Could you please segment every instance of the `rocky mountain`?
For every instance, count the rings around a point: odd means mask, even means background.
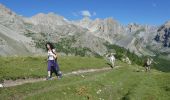
[[[156,54],[164,52],[169,53],[168,51],[170,46],[170,21],[161,26],[139,25],[141,24],[131,23],[125,26],[121,24],[116,20],[112,18],[99,19],[99,18],[93,20],[88,17],[82,18],[84,19],[71,21],[61,16],[54,13],[50,13],[46,14],[40,13],[34,16],[28,18],[20,16],[15,13],[9,9],[2,5],[0,5],[0,49],[1,47],[0,55],[17,55],[34,54],[38,54],[44,52],[39,48],[44,48],[44,44],[46,41],[50,41],[57,45],[59,52],[68,53],[72,53],[72,52],[76,53],[78,52],[87,54],[91,55],[92,54],[104,55],[108,51],[105,45],[106,42],[110,44],[115,44],[130,50],[138,55],[146,55],[155,56]]]
[[[154,50],[159,51],[157,52],[161,53],[161,56],[165,57],[163,58],[168,58],[169,60],[170,56],[170,21],[167,21],[167,22],[159,27],[156,33],[158,34],[156,34],[154,40],[155,38],[156,43],[152,46]]]
[[[73,24],[78,25],[76,26],[80,26],[86,29],[91,33],[97,37],[98,37],[110,42],[111,43],[113,43],[113,38],[117,37],[119,35],[124,35],[124,33],[126,33],[124,30],[123,26],[120,24],[115,20],[111,18],[101,19],[98,18],[94,20],[89,19],[91,18],[86,17],[82,19],[83,20],[73,22]]]
[[[7,55],[28,55],[33,54],[37,52],[41,53],[39,52],[42,51],[37,49],[36,50],[35,45],[31,38],[29,38],[23,35],[26,31],[24,23],[23,18],[19,16],[13,12],[12,11],[1,4],[0,7],[0,50],[0,55],[6,56]]]
[[[15,13],[9,9],[4,6],[5,5],[0,4],[0,24],[7,27],[20,33],[23,33],[25,31],[23,18],[20,16],[19,16]]]
[[[94,52],[100,55],[103,55],[106,51],[106,47],[104,47],[103,42],[104,42],[103,39],[101,39],[95,36],[86,28],[82,26],[84,23],[80,22],[82,24],[80,25],[78,22],[69,21],[67,20],[63,17],[56,15],[54,13],[51,13],[47,14],[39,14],[34,16],[30,18],[26,18],[24,19],[27,24],[26,26],[28,31],[34,35],[30,36],[35,38],[34,40],[36,41],[37,39],[50,41],[54,43],[60,42],[64,37],[64,39],[68,38],[73,37],[73,36],[77,38],[76,39],[74,43],[69,43],[71,45],[69,48],[75,47],[80,48],[89,48],[91,52]],[[44,33],[44,37],[40,36],[34,36],[37,34],[41,34],[39,33]],[[72,42],[72,39],[71,41],[68,42]],[[69,44],[67,43],[65,43],[65,44]],[[43,38],[38,38],[41,37]]]
[[[162,42],[164,47],[170,47],[170,21],[167,22],[163,25],[157,30],[157,35],[155,36],[155,40],[158,42]]]

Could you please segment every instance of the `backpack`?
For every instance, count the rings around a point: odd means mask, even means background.
[[[53,54],[57,55],[53,50],[55,49],[51,50]],[[55,61],[57,61],[57,57],[56,56]]]

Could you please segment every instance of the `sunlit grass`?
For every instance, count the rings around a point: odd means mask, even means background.
[[[7,79],[15,79],[13,80],[20,78],[40,77],[45,77],[47,74],[47,61],[46,57],[0,57],[0,79],[1,81]],[[109,65],[107,65],[105,60],[101,58],[88,57],[70,56],[66,56],[64,57],[59,57],[58,61],[61,71],[64,73],[72,71],[81,69],[98,68],[106,67]]]
[[[151,73],[147,73],[142,71],[135,71],[139,69],[142,70],[143,68],[139,66],[134,65],[123,67],[122,67],[105,72],[98,72],[86,74],[82,74],[85,76],[81,78],[81,75],[77,76],[78,75],[67,76],[60,80],[56,80],[41,82],[25,84],[20,86],[12,87],[8,88],[4,88],[0,90],[0,99],[12,99],[16,100],[20,99],[33,100],[84,100],[89,100],[87,99],[94,100],[147,100],[169,100],[170,98],[170,79],[169,81],[170,74],[168,73],[160,72],[156,70],[152,70]]]

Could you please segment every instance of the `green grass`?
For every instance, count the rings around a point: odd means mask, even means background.
[[[154,64],[154,68],[160,71],[165,72],[170,72],[170,60],[163,59],[157,58],[155,58],[155,62],[159,63],[158,64]]]
[[[0,57],[0,79],[1,81],[7,79],[7,80],[10,79],[16,80],[15,79],[21,78],[44,77],[47,75],[47,62],[46,57]],[[105,67],[109,65],[107,65],[105,60],[101,58],[88,57],[68,56],[63,57],[59,57],[59,65],[62,72],[64,73],[80,69],[98,68],[100,68]]]
[[[164,60],[159,60],[160,63],[152,69],[150,73],[143,72],[144,68],[140,66],[136,65],[128,65],[119,61],[118,60],[116,64],[122,67],[108,71],[90,73],[82,74],[85,76],[84,78],[79,75],[64,76],[63,79],[59,80],[43,81],[44,82],[29,83],[13,87],[4,88],[0,88],[0,100],[18,100],[22,99],[27,100],[89,100],[132,100],[170,100],[170,74],[168,68],[169,62]],[[45,57],[0,57],[0,80],[8,79],[12,79],[34,77],[45,77],[47,73],[46,72],[47,67]],[[96,68],[100,68],[108,66],[105,60],[101,58],[87,57],[80,57],[66,56],[64,57],[59,57],[59,65],[61,66],[61,70],[65,73],[75,70],[83,69]]]
[[[144,68],[134,65],[130,66],[126,66],[124,63],[125,66],[123,67],[105,72],[98,72],[94,73],[84,74],[85,78],[83,78],[80,76],[75,75],[71,76],[67,76],[60,80],[44,81],[45,82],[30,83],[19,86],[7,88],[0,89],[0,99],[3,100],[12,100],[10,99],[16,100],[20,99],[31,100],[89,100],[101,100],[98,98],[101,98],[105,100],[170,100],[170,79],[169,81],[170,74],[168,73],[161,72],[156,70],[152,70],[151,73],[142,72],[137,70],[141,70]],[[102,91],[98,93],[97,93],[100,89]]]

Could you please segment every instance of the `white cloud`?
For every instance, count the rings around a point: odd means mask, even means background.
[[[87,10],[83,10],[85,11],[81,11],[81,15],[87,17],[91,17],[91,13]]]
[[[96,16],[96,12],[91,12],[87,10],[85,10],[78,12],[74,12],[72,13],[74,17],[75,15],[77,17],[78,16],[82,16],[87,17]]]

